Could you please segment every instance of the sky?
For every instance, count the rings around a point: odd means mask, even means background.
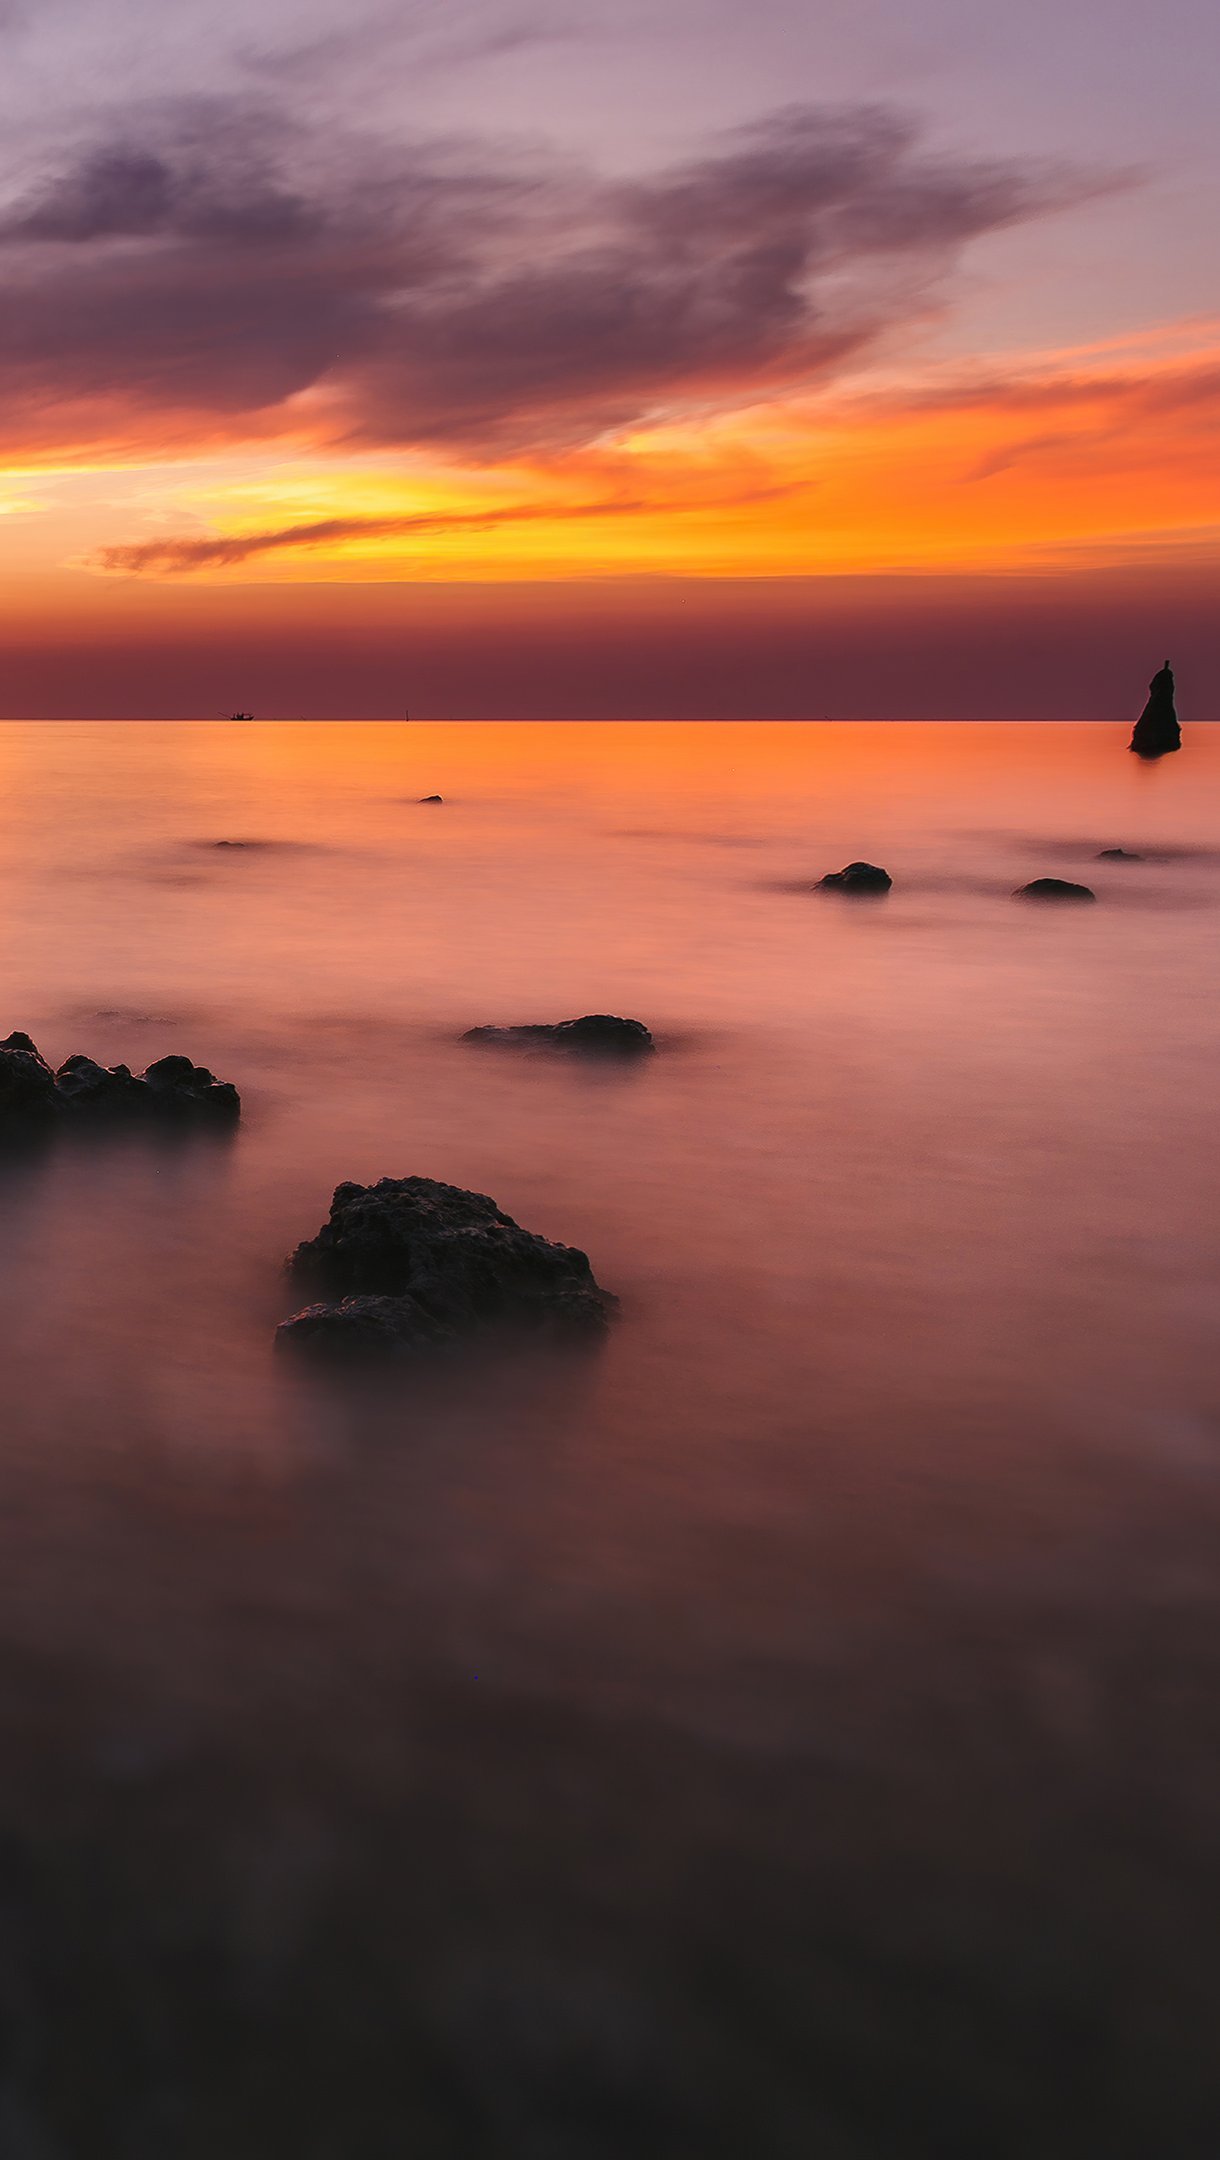
[[[821,0],[259,0],[0,0],[0,712],[23,715],[202,715],[240,705],[270,715],[634,716],[1121,716],[1170,649],[1186,710],[1220,717],[1220,270],[1219,8],[1207,0]]]

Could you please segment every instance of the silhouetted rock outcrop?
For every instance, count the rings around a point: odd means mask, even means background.
[[[0,1043],[0,1129],[36,1120],[63,1119],[78,1120],[91,1117],[182,1118],[229,1121],[240,1115],[240,1099],[235,1086],[217,1081],[212,1073],[182,1056],[165,1056],[136,1077],[125,1064],[108,1069],[83,1054],[72,1055],[54,1073],[27,1034],[16,1032]]]
[[[637,1020],[597,1013],[559,1023],[475,1027],[465,1032],[462,1041],[508,1047],[545,1048],[584,1053],[633,1056],[650,1053],[655,1047],[651,1033],[645,1025]]]
[[[418,799],[421,804],[439,804],[443,803],[443,797],[439,794],[432,794]]]
[[[125,1064],[108,1069],[85,1055],[75,1054],[63,1062],[56,1076],[56,1088],[60,1099],[78,1111],[116,1113],[136,1108],[144,1089],[144,1082],[136,1078]]]
[[[1121,847],[1115,847],[1099,850],[1096,860],[1144,861],[1144,857],[1137,852],[1129,851]]]
[[[1174,678],[1168,660],[1150,681],[1148,702],[1134,728],[1129,747],[1136,755],[1152,760],[1181,748],[1181,732],[1174,704]]]
[[[1051,877],[1041,877],[1018,889],[1015,896],[1042,902],[1093,902],[1097,898],[1092,890],[1084,885]]]
[[[329,1219],[316,1237],[301,1244],[288,1263],[289,1272],[332,1293],[329,1301],[305,1307],[277,1329],[277,1342],[344,1355],[427,1350],[499,1324],[587,1336],[603,1330],[616,1301],[596,1283],[586,1254],[523,1230],[488,1197],[422,1177],[383,1178],[371,1187],[345,1182],[334,1193]]]
[[[839,872],[826,874],[819,881],[820,888],[855,894],[877,894],[887,892],[892,887],[892,879],[884,869],[869,863],[857,861],[849,864]]]
[[[240,1111],[240,1098],[234,1084],[218,1081],[209,1069],[197,1066],[185,1055],[169,1054],[147,1067],[142,1079],[155,1108],[171,1112],[204,1112],[221,1118],[236,1117]]]
[[[57,1107],[55,1075],[27,1034],[16,1030],[0,1044],[0,1122],[6,1126],[29,1119],[55,1116]]]

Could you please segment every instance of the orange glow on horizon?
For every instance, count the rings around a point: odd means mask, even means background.
[[[176,462],[31,464],[25,455],[0,468],[0,560],[54,616],[69,582],[77,608],[91,589],[104,615],[203,585],[262,592],[304,584],[371,585],[641,578],[763,579],[835,575],[1039,573],[1178,562],[1200,568],[1220,558],[1215,452],[1220,441],[1220,327],[1196,322],[1090,348],[897,380],[876,371],[833,393],[780,398],[717,415],[677,412],[609,440],[542,459],[463,464],[418,452],[340,453],[296,442],[234,446]]]

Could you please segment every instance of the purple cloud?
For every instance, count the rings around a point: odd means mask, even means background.
[[[1040,166],[929,154],[909,121],[881,108],[791,109],[721,139],[707,155],[643,179],[612,182],[543,155],[462,142],[403,148],[309,137],[250,107],[223,102],[146,115],[125,140],[89,147],[32,183],[0,220],[7,303],[0,321],[0,400],[23,439],[56,441],[56,434],[221,426],[232,434],[301,426],[300,394],[318,393],[311,427],[333,440],[438,444],[504,454],[576,443],[676,404],[733,402],[779,385],[815,380],[920,311],[967,241],[1075,201],[1098,184]]]

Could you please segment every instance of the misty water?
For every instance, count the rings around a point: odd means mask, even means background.
[[[8,2160],[519,2160],[906,2160],[1214,2155],[1220,2138],[1215,2046],[1220,1869],[1220,1164],[1217,1147],[1220,729],[1189,727],[1182,755],[1145,767],[1116,726],[6,726],[0,728],[0,929],[7,1018],[57,1063],[76,1050],[134,1066],[182,1050],[241,1088],[245,1116],[232,1137],[77,1136],[0,1159],[0,1712],[0,2147]],[[535,1343],[369,1377],[312,1370],[273,1352],[275,1324],[302,1302],[281,1261],[322,1223],[336,1182],[412,1172],[487,1192],[523,1225],[583,1248],[622,1309],[604,1347],[580,1355]],[[626,1067],[472,1049],[463,1028],[592,1012],[644,1019],[659,1054]],[[879,903],[811,891],[819,875],[864,856],[896,880]],[[1011,894],[1044,873],[1091,883],[1097,906],[1036,908]]]

